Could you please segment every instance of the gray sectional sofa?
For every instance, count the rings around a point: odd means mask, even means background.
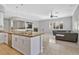
[[[78,33],[72,33],[71,31],[65,30],[64,31],[62,30],[63,31],[58,30],[54,30],[53,32],[53,36],[54,34],[57,40],[69,41],[72,42],[77,42],[78,40]]]

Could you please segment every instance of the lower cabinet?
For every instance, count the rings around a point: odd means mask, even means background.
[[[2,33],[0,33],[0,43],[3,43],[5,38],[4,39],[4,34]]]
[[[8,44],[8,34],[6,33],[0,33],[0,43],[4,43]]]
[[[8,34],[6,33],[4,33],[4,43],[8,44]]]
[[[34,55],[39,54],[41,51],[41,45],[40,36],[32,37],[26,37],[17,35],[13,35],[12,38],[12,47],[19,51],[20,52],[26,55],[26,54],[29,55],[29,54]]]
[[[40,36],[36,36],[36,37],[31,38],[31,55],[33,55],[40,54],[41,50],[41,43]]]
[[[17,36],[12,35],[12,47],[16,49],[17,49]]]
[[[29,46],[30,42],[29,38],[21,36],[15,35],[13,35],[12,38],[12,47],[19,51],[20,52],[24,54],[30,54],[30,50]]]

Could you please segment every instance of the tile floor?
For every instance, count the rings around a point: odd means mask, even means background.
[[[58,41],[57,39],[56,43],[48,42],[44,42],[44,49],[42,55],[79,55],[79,44],[70,42],[62,41]]]

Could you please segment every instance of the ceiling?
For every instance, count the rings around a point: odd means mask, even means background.
[[[44,19],[50,19],[50,17],[49,17],[52,10],[52,14],[56,16],[59,16],[57,17],[53,17],[55,18],[59,18],[63,17],[72,16],[75,9],[77,5],[75,4],[6,4],[4,5],[5,9],[5,17],[7,17],[16,16],[21,17],[32,20],[44,20],[42,19],[46,20]]]

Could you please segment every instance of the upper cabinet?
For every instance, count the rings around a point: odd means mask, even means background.
[[[1,31],[4,27],[4,26],[3,22],[5,9],[3,5],[0,5],[0,29]]]
[[[4,18],[4,30],[6,31],[10,31],[11,27],[11,20],[8,18]]]
[[[18,17],[10,17],[11,23],[11,29],[25,29],[25,22],[22,18]]]
[[[13,28],[16,29],[25,29],[25,22],[23,21],[17,20],[13,20]]]

